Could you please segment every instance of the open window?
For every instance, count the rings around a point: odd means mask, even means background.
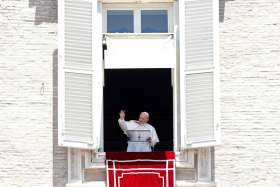
[[[118,124],[118,113],[120,109],[124,109],[126,112],[126,120],[137,120],[141,111],[148,111],[150,115],[149,123],[156,129],[160,142],[155,147],[155,151],[173,150],[173,90],[171,76],[171,69],[161,69],[155,68],[153,69],[105,69],[104,101],[104,151],[126,151],[127,145],[127,137],[123,133]]]
[[[150,114],[150,122],[156,129],[160,142],[156,146],[156,150],[174,150],[174,135],[173,131],[174,127],[174,91],[172,83],[176,64],[176,51],[174,33],[173,16],[172,12],[173,8],[173,3],[161,4],[137,4],[104,4],[103,9],[103,26],[104,42],[106,46],[104,53],[105,74],[104,95],[104,151],[121,150],[126,150],[127,145],[127,140],[117,123],[118,113],[121,108],[127,110],[128,120],[137,119],[141,111],[148,111]]]
[[[218,0],[180,0],[177,7],[179,11],[179,32],[176,32],[175,21],[178,17],[173,20],[173,3],[161,3],[157,0],[156,3],[130,3],[126,4],[122,3],[109,4],[115,0],[108,0],[101,8],[101,1],[75,0],[59,1],[59,31],[58,96],[59,106],[58,113],[59,145],[65,146],[98,150],[103,147],[103,87],[104,69],[130,69],[141,68],[158,69],[162,68],[171,69],[173,81],[173,121],[175,138],[181,138],[177,145],[182,149],[216,145],[219,141],[219,117],[218,86],[219,82],[218,61]],[[108,46],[104,62],[102,56],[102,43],[107,42]],[[120,24],[115,24],[115,20],[121,20]],[[158,24],[150,24],[153,19]],[[136,51],[130,46],[136,46]],[[147,55],[142,55],[141,49]],[[109,58],[112,57],[108,67]],[[116,0],[117,2],[126,0]],[[125,62],[122,57],[126,57]],[[177,144],[177,140],[172,143]]]

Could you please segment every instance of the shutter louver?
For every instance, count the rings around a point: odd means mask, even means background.
[[[64,37],[65,49],[65,68],[77,69],[88,70],[88,71],[92,69],[92,3],[81,0],[64,0],[65,4],[65,13],[64,18],[65,16],[64,23],[65,27],[64,33],[65,39]]]
[[[98,131],[98,125],[94,124],[94,122],[101,122],[95,118],[97,115],[93,112],[99,112],[96,100],[96,96],[98,92],[96,84],[97,82],[97,66],[93,63],[103,63],[96,60],[97,55],[93,53],[94,28],[92,23],[95,19],[96,5],[92,1],[84,0],[64,0],[59,2],[59,30],[60,34],[59,49],[59,94],[58,98],[59,102],[59,145],[70,147],[95,149],[97,144],[96,139],[97,134],[93,131]]]
[[[92,143],[93,134],[92,133],[92,72],[91,74],[92,66],[92,6],[90,2],[75,0],[65,0],[65,22],[64,20],[65,27],[64,40],[65,50],[64,52],[65,58],[65,122],[64,135],[66,140],[79,141],[86,143]],[[83,70],[88,71],[88,73],[68,72],[66,70]]]
[[[211,140],[214,140],[215,138],[212,124],[214,123],[214,119],[213,86],[213,72],[207,73],[187,74],[185,83],[186,85],[185,95],[186,99],[185,98],[186,110],[186,119],[187,142],[199,142]]]
[[[180,44],[180,64],[181,82],[181,130],[182,134],[181,145],[181,149],[196,147],[211,146],[217,144],[219,140],[218,135],[218,109],[217,90],[218,66],[216,44],[217,45],[215,32],[219,32],[216,27],[217,23],[218,9],[217,0],[182,0],[180,6],[180,40],[182,41]]]
[[[214,55],[213,46],[213,4],[213,0],[194,0],[192,1],[185,1],[185,55],[185,68],[188,70],[199,67],[200,68],[206,67],[209,68],[213,67],[213,53]]]
[[[87,74],[66,72],[65,75],[65,124],[64,133],[65,139],[76,141],[80,141],[86,143],[91,143],[93,134],[92,133],[92,74]]]

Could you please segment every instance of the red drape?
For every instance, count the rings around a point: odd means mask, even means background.
[[[174,152],[170,151],[164,152],[108,152],[106,153],[107,175],[107,186],[110,187],[174,187],[175,168],[175,164],[174,162],[175,156]]]

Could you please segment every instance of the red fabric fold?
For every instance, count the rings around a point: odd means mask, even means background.
[[[149,159],[162,160],[171,159],[175,159],[175,153],[172,151],[160,151],[158,152],[106,152],[106,159],[123,160],[141,159]]]
[[[106,154],[107,172],[108,182],[107,186],[110,187],[174,187],[175,168],[175,164],[174,162],[175,156],[174,152],[170,151],[164,152],[143,152],[139,153],[131,152],[107,152]]]

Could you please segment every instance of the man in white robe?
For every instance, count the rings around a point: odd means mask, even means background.
[[[150,137],[149,137],[144,141],[130,141],[129,139],[128,143],[127,152],[151,152],[151,147],[154,147],[157,142],[158,144],[159,140],[156,131],[154,127],[147,123],[149,119],[149,114],[146,112],[142,112],[139,117],[138,121],[133,120],[129,121],[125,121],[125,112],[121,111],[119,114],[120,117],[118,121],[120,126],[124,133],[124,134],[128,135],[128,131],[132,130],[133,131],[137,131],[141,133],[141,131],[149,131],[150,133],[149,132]],[[139,137],[129,137],[129,138],[134,140],[138,138]],[[137,136],[135,135],[137,134],[133,135],[131,136]]]

